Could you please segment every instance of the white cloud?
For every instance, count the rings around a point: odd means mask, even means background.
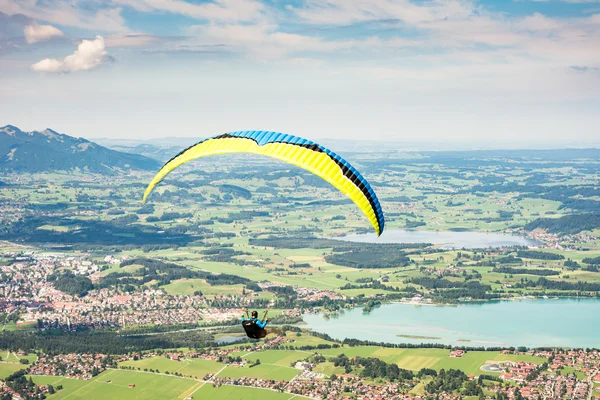
[[[564,23],[558,21],[554,19],[546,17],[539,13],[535,13],[532,15],[524,18],[518,22],[518,27],[522,28],[522,29],[534,32],[547,31],[555,30],[564,27]]]
[[[538,13],[523,17],[512,17],[504,13],[491,12],[474,0],[434,0],[419,2],[412,0],[305,0],[302,6],[287,7],[304,22],[317,25],[343,25],[371,21],[376,22],[397,21],[398,34],[394,40],[403,40],[401,28],[410,27],[418,34],[410,38],[403,38],[409,43],[401,48],[411,47],[410,43],[421,43],[424,49],[437,49],[437,53],[442,55],[450,49],[471,49],[481,45],[488,47],[477,50],[483,57],[499,48],[511,49],[514,56],[542,57],[553,62],[573,62],[564,60],[565,55],[584,58],[578,62],[589,62],[600,57],[600,53],[592,49],[600,47],[600,16],[596,14],[588,17],[551,18]],[[379,45],[371,48],[385,47],[394,48],[392,39],[380,39]],[[386,34],[392,33],[394,28],[386,27]],[[403,55],[414,56],[417,52]],[[570,0],[575,1],[586,2],[586,0]]]
[[[346,39],[328,40],[320,36],[305,35],[296,33],[283,32],[280,26],[273,24],[220,24],[198,25],[192,27],[189,33],[196,38],[174,47],[172,51],[194,44],[205,51],[207,46],[219,46],[224,50],[232,51],[244,54],[256,59],[277,59],[288,58],[297,60],[308,59],[315,60],[311,57],[305,57],[313,53],[329,56],[335,53],[357,51],[373,51],[394,49],[398,50],[423,46],[422,40],[395,37],[387,39],[381,39],[376,36],[358,39]],[[320,63],[311,62],[312,66]]]
[[[144,47],[149,46],[160,43],[170,38],[162,38],[157,36],[144,34],[115,34],[117,35],[112,35],[105,38],[105,43],[107,47]]]
[[[204,43],[224,45],[235,50],[256,56],[272,58],[279,58],[291,53],[306,51],[315,51],[320,52],[337,50],[351,45],[349,41],[341,41],[331,42],[325,41],[318,37],[307,36],[296,34],[280,32],[278,25],[264,24],[245,25],[237,24],[230,24],[218,25],[212,24],[210,25],[201,25],[193,27],[192,31],[199,35]]]
[[[331,24],[336,25],[349,24],[358,22],[396,19],[411,25],[445,19],[463,19],[473,14],[476,10],[475,2],[471,0],[433,0],[417,4],[409,0],[307,0],[304,7],[297,8],[290,6],[289,8],[306,22],[316,24]]]
[[[37,63],[32,65],[32,70],[40,72],[63,73],[91,70],[111,61],[113,59],[108,54],[105,48],[105,44],[104,40],[101,36],[97,36],[95,40],[84,40],[79,44],[77,49],[73,54],[66,57],[62,60],[54,59],[46,59],[42,60]]]
[[[231,22],[240,21],[253,21],[259,19],[265,7],[260,1],[252,0],[216,0],[212,2],[197,4],[190,3],[182,0],[112,0],[113,4],[121,6],[127,6],[135,9],[141,12],[148,12],[159,11],[179,14],[198,19],[205,19],[213,21],[227,21]]]
[[[24,28],[24,32],[25,38],[28,44],[32,44],[35,43],[49,40],[56,37],[60,37],[64,36],[63,32],[57,28],[53,26],[49,25],[40,25],[36,23],[28,25]]]
[[[36,20],[49,22],[57,25],[74,27],[105,32],[115,32],[126,31],[124,18],[122,17],[120,8],[99,8],[87,6],[82,6],[84,2],[79,0],[47,0],[43,1],[31,0],[0,0],[0,11],[10,15],[20,14]]]

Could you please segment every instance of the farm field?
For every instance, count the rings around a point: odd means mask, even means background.
[[[191,388],[199,383],[195,380],[166,376],[142,372],[118,370],[108,370],[87,381],[68,379],[59,377],[33,376],[34,383],[42,384],[63,385],[64,389],[53,395],[48,396],[49,399],[81,399],[98,400],[110,398],[135,399],[177,399]],[[135,387],[129,387],[133,383]]]
[[[245,376],[259,378],[270,378],[278,380],[288,380],[299,374],[299,370],[292,368],[291,364],[309,357],[316,353],[322,354],[327,358],[343,354],[349,357],[377,358],[388,363],[395,363],[401,368],[417,371],[423,368],[442,369],[460,369],[471,375],[477,375],[481,372],[480,367],[489,361],[523,361],[541,364],[547,360],[543,358],[526,355],[509,355],[496,352],[470,351],[458,358],[449,357],[449,350],[424,348],[420,349],[410,349],[382,348],[374,346],[359,346],[355,347],[342,347],[335,349],[313,350],[308,351],[296,350],[270,350],[258,352],[241,351],[232,353],[233,357],[240,356],[252,364],[260,359],[260,364],[252,367],[242,367],[228,366],[224,368],[225,364],[205,360],[193,359],[178,361],[169,360],[159,356],[137,361],[129,361],[123,362],[119,365],[143,369],[151,369],[165,373],[179,372],[185,376],[190,376],[200,379],[207,374],[221,371],[218,376],[235,378]],[[317,367],[317,371],[328,375],[340,373],[340,369],[335,367],[328,361]]]
[[[194,380],[128,371],[112,370],[103,373],[94,378],[87,381],[51,376],[31,376],[36,384],[45,385],[50,384],[54,386],[62,385],[63,389],[46,398],[54,400],[69,399],[83,399],[98,400],[110,398],[121,399],[139,399],[158,400],[165,399],[180,400],[192,395],[194,399],[214,398],[241,399],[256,399],[279,400],[290,399],[293,395],[274,392],[269,390],[229,386],[214,388],[212,384]],[[130,383],[135,383],[135,388],[128,387]]]
[[[286,393],[281,393],[269,390],[229,386],[222,386],[218,388],[214,388],[211,384],[206,384],[194,394],[194,399],[216,399],[239,400],[279,400],[304,399],[304,397]]]
[[[26,368],[27,366],[17,363],[7,362],[1,361],[0,364],[0,379],[6,378],[7,377],[15,372]]]
[[[23,355],[18,356],[16,353],[5,350],[0,350],[0,355],[1,359],[0,364],[0,379],[5,378],[13,373],[23,369],[26,369],[29,365],[37,360],[37,356],[33,354]],[[29,364],[21,364],[21,359],[27,360]]]
[[[300,373],[300,370],[288,366],[286,367],[273,364],[262,364],[262,359],[261,364],[251,367],[248,366],[244,367],[239,367],[229,366],[217,375],[221,377],[237,378],[246,377],[265,379],[283,380],[288,381],[292,379]]]
[[[291,364],[309,357],[316,353],[323,354],[326,358],[344,354],[349,357],[377,358],[388,363],[395,363],[401,368],[417,371],[423,368],[442,369],[459,369],[470,375],[477,375],[481,373],[481,366],[490,361],[523,361],[541,364],[547,360],[543,358],[526,355],[509,355],[496,352],[468,351],[464,356],[457,358],[449,357],[449,350],[441,349],[409,349],[383,348],[372,346],[358,346],[332,349],[304,351],[300,350],[270,350],[258,352],[250,352],[244,351],[231,354],[235,357],[240,355],[251,363],[260,360],[260,365],[252,367],[239,367],[229,366],[223,369],[225,365],[215,362],[195,359],[180,361],[168,360],[162,357],[155,357],[137,361],[128,361],[120,364],[123,365],[157,370],[161,372],[178,372],[186,376],[190,375],[200,379],[207,373],[215,373],[222,370],[217,376],[235,378],[244,376],[260,378],[270,378],[280,380],[289,380],[298,374],[299,370],[292,368]],[[334,366],[328,361],[317,367],[316,371],[328,375],[340,373],[344,370]]]
[[[168,373],[172,374],[176,372],[186,377],[190,376],[197,379],[201,379],[209,373],[215,373],[221,369],[224,365],[214,361],[199,359],[184,359],[180,361],[171,360],[163,357],[153,357],[135,361],[125,361],[120,363],[119,366],[133,367],[137,370],[151,370],[158,371],[162,373]]]
[[[523,355],[505,355],[498,352],[467,352],[463,357],[457,358],[449,357],[449,350],[439,349],[408,349],[382,348],[370,346],[358,346],[356,347],[345,347],[337,349],[331,349],[319,351],[326,356],[332,356],[343,354],[349,357],[370,357],[377,358],[389,363],[394,363],[402,368],[417,371],[423,368],[431,368],[436,370],[453,368],[462,370],[466,373],[472,375],[478,375],[480,372],[480,367],[487,361],[502,361],[506,360],[515,361],[527,361],[541,363],[547,360],[542,358]]]
[[[279,400],[290,399],[293,395],[279,393],[267,390],[240,387],[224,386],[215,389],[212,384],[192,380],[131,371],[111,370],[103,373],[94,378],[87,381],[51,376],[32,376],[33,381],[37,384],[44,385],[50,384],[54,386],[62,385],[63,389],[58,391],[53,395],[48,395],[47,398],[53,400],[71,399],[75,400],[80,399],[101,400],[110,398],[119,399],[136,399],[159,400],[164,399],[181,400],[191,395],[195,399],[213,398],[218,399],[256,399]],[[136,383],[134,389],[128,386],[132,383]]]

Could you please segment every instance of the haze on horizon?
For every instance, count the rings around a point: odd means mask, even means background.
[[[393,141],[435,147],[442,142],[464,147],[528,147],[543,148],[600,146],[600,0],[501,1],[497,0],[295,0],[284,5],[276,1],[238,0],[195,1],[117,0],[102,3],[90,0],[0,1],[0,125],[11,124],[25,130],[49,129],[84,138],[129,138],[143,140],[168,137],[204,137],[227,131],[259,129],[280,131],[312,139],[324,138]]]

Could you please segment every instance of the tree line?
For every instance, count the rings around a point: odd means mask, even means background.
[[[555,270],[543,269],[531,269],[523,268],[501,267],[493,267],[492,272],[508,274],[524,274],[542,276],[551,276],[560,275],[560,271]]]
[[[563,255],[547,252],[538,251],[532,250],[520,250],[516,252],[518,257],[531,259],[548,260],[561,260],[565,258]]]
[[[590,214],[567,215],[559,218],[539,218],[525,225],[525,229],[529,231],[540,228],[553,233],[564,234],[576,234],[583,231],[596,229],[600,224],[600,214]],[[597,202],[600,206],[600,202]]]
[[[551,290],[570,291],[600,292],[600,284],[596,283],[592,283],[577,281],[578,282],[559,281],[549,280],[542,277],[536,281],[530,280],[515,284],[514,287],[519,288],[523,288],[540,287]]]
[[[124,354],[155,349],[165,349],[185,347],[194,348],[215,347],[219,345],[213,341],[211,334],[201,331],[193,331],[173,332],[163,335],[143,336],[139,335],[123,336],[115,332],[106,330],[94,330],[81,332],[57,334],[35,333],[26,333],[15,331],[4,331],[0,333],[0,341],[5,349],[12,351],[39,352],[47,354],[90,353],[115,354]]]

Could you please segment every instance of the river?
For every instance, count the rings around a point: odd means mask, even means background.
[[[518,245],[527,246],[541,245],[543,243],[525,237],[507,234],[476,232],[431,231],[390,229],[385,231],[379,238],[374,233],[358,234],[350,235],[335,239],[357,242],[380,243],[425,243],[442,244],[444,249],[461,248],[471,249],[476,248],[501,247]]]
[[[600,299],[537,299],[462,303],[455,306],[418,305],[399,303],[385,304],[375,309],[370,313],[363,313],[361,308],[347,310],[340,315],[327,320],[322,315],[305,315],[304,320],[310,329],[327,334],[336,339],[352,338],[382,342],[399,343],[438,343],[469,346],[525,346],[529,347],[542,346],[590,347],[600,348]]]

